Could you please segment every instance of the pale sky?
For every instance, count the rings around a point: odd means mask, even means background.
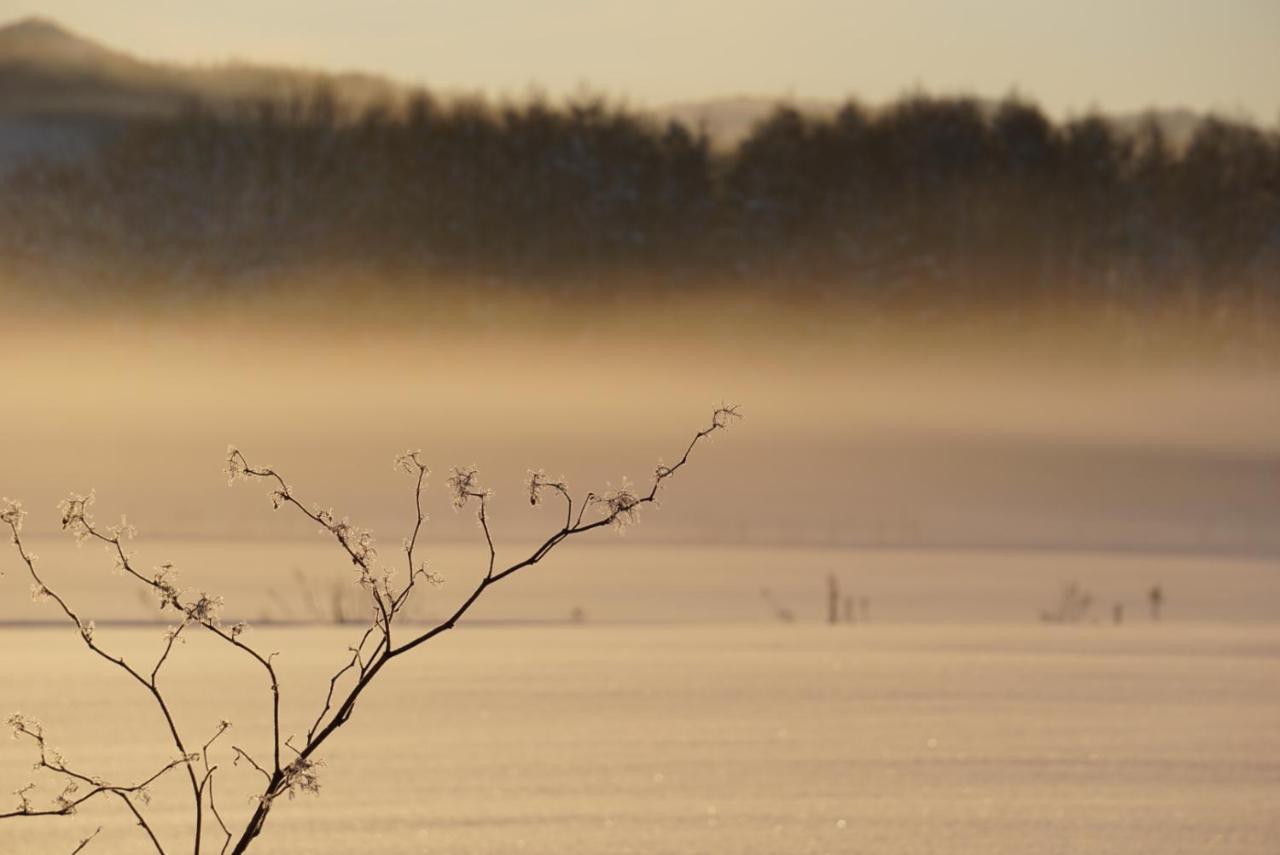
[[[1153,106],[1185,106],[1247,115],[1270,124],[1280,119],[1280,0],[1004,0],[872,2],[868,0],[643,0],[311,0],[219,0],[212,2],[143,0],[0,0],[0,20],[43,15],[116,48],[147,57],[196,63],[236,59],[382,73],[408,83],[516,96],[536,87],[552,95],[570,94],[584,87],[645,104],[736,94],[829,98],[853,95],[875,104],[912,90],[997,96],[1016,90],[1060,114],[1100,108],[1122,112]]]

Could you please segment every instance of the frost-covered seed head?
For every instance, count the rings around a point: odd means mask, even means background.
[[[75,779],[68,779],[63,789],[59,794],[56,799],[59,808],[68,813],[74,813],[74,808],[73,803],[75,794],[79,791],[79,785]]]
[[[223,604],[223,597],[214,596],[204,593],[200,593],[196,601],[187,607],[186,615],[188,620],[207,625],[214,626],[218,625]]]
[[[224,470],[227,477],[228,486],[232,486],[239,480],[248,478],[246,461],[240,451],[234,445],[228,445]]]
[[[320,787],[317,771],[318,767],[323,766],[323,761],[315,760],[300,756],[282,770],[283,778],[279,792],[287,794],[290,800],[294,799],[298,792],[309,794],[318,794]]]
[[[27,735],[39,741],[43,740],[43,729],[41,723],[37,720],[19,713],[13,713],[7,718],[6,723],[12,730],[12,738],[16,739],[23,735]]]
[[[451,474],[446,482],[452,498],[452,504],[455,509],[460,509],[466,505],[471,498],[484,499],[489,495],[488,491],[481,488],[478,483],[478,470],[473,466],[471,467],[456,467],[451,470]]]
[[[629,480],[624,478],[621,486],[617,488],[610,487],[603,494],[590,496],[592,502],[604,506],[609,521],[615,529],[621,532],[627,527],[638,522],[640,499]]]
[[[395,469],[409,475],[416,476],[420,474],[425,475],[429,473],[429,468],[421,461],[421,450],[409,450],[395,457],[393,464]]]
[[[4,497],[0,499],[0,521],[10,526],[15,534],[21,531],[26,512],[21,502]]]
[[[741,418],[738,405],[722,405],[715,410],[712,421],[713,429],[726,429],[733,421]]]
[[[160,608],[171,607],[176,609],[180,608],[179,600],[180,592],[176,584],[177,575],[171,563],[165,563],[155,568],[152,578],[153,589],[158,596]]]
[[[92,490],[86,495],[72,494],[58,504],[58,509],[62,516],[61,523],[62,529],[72,534],[78,543],[82,543],[94,533],[94,526],[91,509],[96,500],[96,494]]]
[[[548,476],[544,470],[529,470],[525,482],[525,486],[529,494],[530,505],[539,505],[543,499],[543,493],[547,490],[554,490],[563,494],[567,494],[568,487],[564,477],[554,479]]]
[[[137,536],[137,529],[127,521],[126,515],[122,515],[119,524],[107,527],[106,531],[107,535],[112,539],[118,542],[124,540],[130,540]]]
[[[31,813],[33,806],[28,794],[36,788],[36,784],[32,781],[12,791],[18,797],[19,801],[18,813],[22,814]]]

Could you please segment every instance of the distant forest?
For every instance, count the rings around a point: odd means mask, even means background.
[[[535,102],[508,106],[416,96],[402,106],[349,109],[324,92],[302,99],[244,104],[232,109],[192,106],[179,115],[139,118],[84,160],[26,165],[0,182],[0,275],[56,281],[252,283],[276,275],[351,267],[424,279],[447,275],[606,291],[618,273],[649,277],[657,289],[740,284],[908,299],[1104,299],[1142,306],[1154,301],[1274,300],[1280,296],[1280,132],[1240,122],[1206,118],[1185,141],[1171,142],[1156,121],[1124,130],[1099,115],[1054,123],[1031,103],[916,96],[873,111],[850,103],[832,115],[816,117],[781,106],[732,149],[717,149],[699,129],[655,120],[599,100],[557,107]]]

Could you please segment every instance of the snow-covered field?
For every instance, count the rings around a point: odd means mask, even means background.
[[[443,486],[450,465],[476,462],[490,487],[500,563],[518,560],[561,522],[559,508],[531,507],[519,483],[531,465],[568,478],[576,496],[674,459],[721,393],[743,404],[746,420],[697,456],[632,534],[591,533],[489,592],[459,628],[393,665],[363,699],[352,722],[324,748],[320,793],[278,805],[256,850],[263,853],[762,855],[805,853],[1031,855],[1035,853],[1276,855],[1280,850],[1280,434],[1275,371],[1028,367],[1019,350],[995,368],[956,363],[948,350],[900,364],[802,337],[721,353],[714,342],[685,358],[653,343],[647,358],[602,361],[598,347],[484,349],[463,369],[452,350],[408,336],[368,347],[193,331],[105,329],[82,336],[33,328],[11,346],[22,358],[6,378],[0,493],[25,500],[31,513],[24,531],[49,582],[98,623],[98,640],[138,662],[153,662],[162,642],[152,599],[113,574],[100,548],[78,549],[58,532],[57,498],[97,486],[99,521],[137,523],[137,566],[175,562],[183,585],[226,597],[225,619],[250,621],[249,641],[275,657],[283,676],[285,733],[306,731],[356,629],[326,622],[358,611],[349,560],[299,515],[272,514],[260,488],[227,489],[217,468],[228,440],[286,473],[301,495],[373,529],[390,562],[412,517],[408,484],[388,465],[395,452],[420,445],[433,469],[423,553],[447,582],[409,611],[415,620],[443,617],[470,589],[488,553],[469,513],[451,513]],[[159,714],[123,674],[90,657],[48,603],[31,602],[25,571],[6,546],[0,556],[0,716],[17,710],[40,719],[71,764],[132,783],[172,759]],[[229,748],[264,754],[269,710],[262,672],[195,633],[176,650],[161,679],[189,743],[199,745],[223,718],[235,726],[215,747],[218,801],[228,819],[243,821],[258,777]],[[101,824],[86,855],[148,851],[121,806],[102,802],[71,818],[0,821],[0,854],[66,853]],[[150,813],[170,852],[190,852],[181,780],[155,787]],[[0,739],[0,813],[14,805],[34,759],[31,744]],[[1073,626],[1040,622],[1069,581],[1093,595],[1091,618]],[[824,626],[828,575],[857,606],[857,625]],[[1162,622],[1149,620],[1147,592],[1157,584],[1165,594]]]
[[[260,846],[263,853],[1018,853],[1275,853],[1280,846],[1280,625],[1182,621],[1057,626],[1027,622],[826,626],[755,623],[682,624],[486,625],[458,628],[387,674],[324,754],[321,794],[278,806]],[[69,630],[0,629],[0,706],[39,716],[70,761],[108,774],[136,778],[168,758],[159,717],[119,673],[86,657]],[[265,696],[258,674],[198,638],[178,651],[168,680],[180,722],[195,736],[225,717],[237,724],[228,743],[263,752]],[[338,661],[350,628],[255,629],[251,639],[264,650],[279,650],[286,689],[286,729],[298,730],[317,701],[324,670]],[[0,853],[65,852],[100,824],[96,852],[147,851],[118,806],[104,803],[75,817],[0,822]],[[219,794],[226,813],[244,815],[253,776],[223,752]],[[27,744],[0,742],[0,789],[11,792],[25,779],[32,755]],[[133,656],[158,647],[157,628],[100,628],[102,642]],[[176,850],[182,791],[158,788],[153,806],[158,826]]]

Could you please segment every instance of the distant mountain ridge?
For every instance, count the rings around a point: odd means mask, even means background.
[[[70,66],[117,61],[140,64],[125,55],[111,51],[87,39],[77,36],[51,20],[38,17],[31,17],[0,28],[0,55],[10,61],[23,60]]]
[[[287,99],[326,88],[339,102],[357,107],[403,101],[414,89],[375,74],[333,73],[248,63],[232,63],[210,66],[187,66],[149,61],[106,47],[45,18],[31,17],[0,27],[0,173],[32,157],[75,157],[87,152],[127,121],[141,117],[171,115],[193,100],[215,105],[258,98]],[[675,120],[706,133],[718,147],[731,147],[744,138],[757,123],[783,104],[817,116],[835,113],[841,101],[742,95],[665,104],[642,111],[662,122]],[[1191,111],[1177,110],[1153,114],[1173,140],[1185,139],[1201,117]],[[1143,116],[1112,117],[1118,128],[1134,127]],[[450,93],[434,92],[437,97],[450,98]]]
[[[327,88],[342,102],[360,106],[394,99],[406,90],[383,77],[360,74],[334,74],[241,63],[200,67],[151,62],[109,48],[73,32],[52,21],[37,16],[0,27],[0,175],[32,159],[73,159],[86,155],[132,120],[145,117],[172,115],[194,100],[217,105],[258,98],[283,99]]]
[[[47,19],[31,18],[0,28],[0,116],[29,115],[92,115],[117,118],[133,115],[171,113],[193,98],[216,102],[258,97],[278,98],[308,92],[322,85],[330,88],[339,99],[358,104],[395,97],[403,88],[380,76],[360,74],[333,74],[253,64],[231,63],[207,67],[184,66],[146,61],[111,49],[76,34]]]

